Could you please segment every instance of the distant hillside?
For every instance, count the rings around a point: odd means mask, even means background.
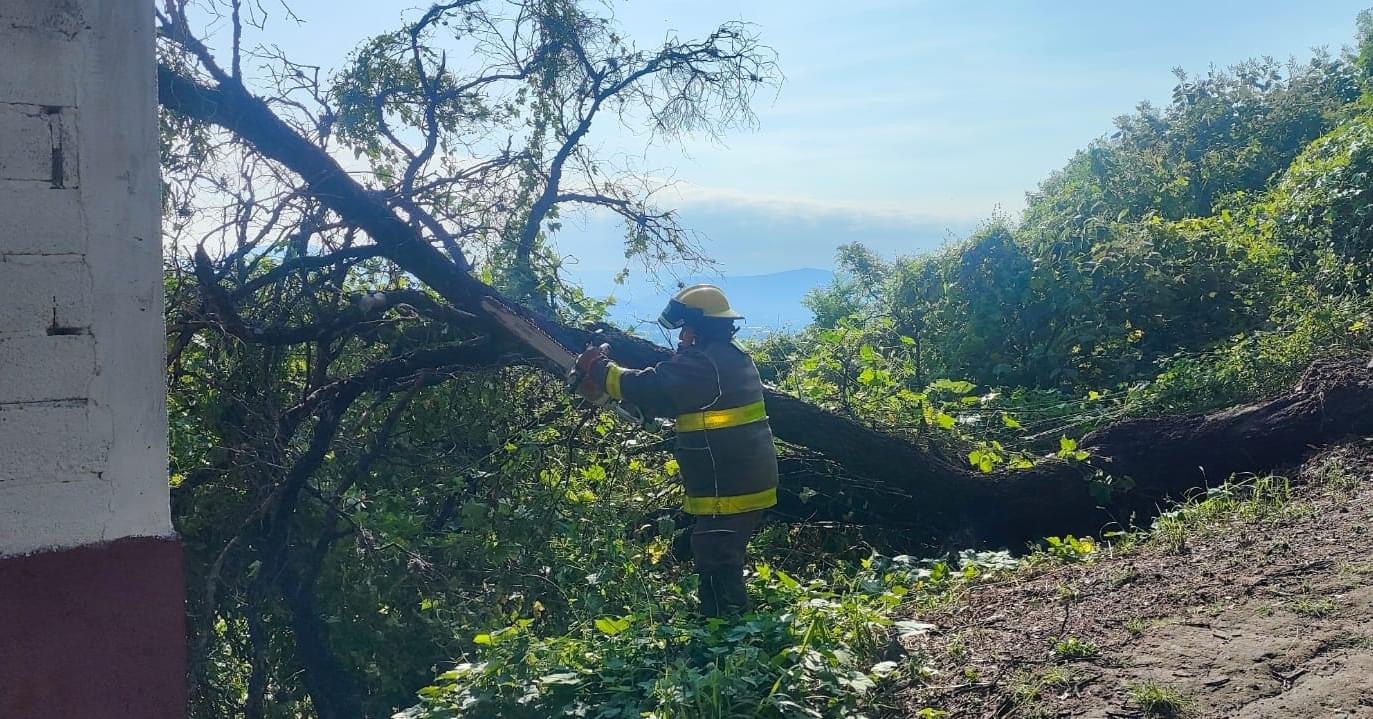
[[[707,282],[721,287],[729,297],[732,305],[747,317],[741,335],[754,336],[782,329],[798,329],[812,322],[812,314],[802,303],[805,294],[814,288],[828,284],[833,273],[825,269],[804,268],[768,274],[727,277],[694,277],[683,279],[684,284]],[[638,333],[655,340],[661,340],[661,334],[655,330],[653,323],[677,285],[644,280],[627,284],[608,291],[617,301],[610,311],[610,319],[614,324],[636,329]]]

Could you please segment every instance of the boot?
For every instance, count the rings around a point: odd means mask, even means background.
[[[743,567],[703,572],[698,573],[700,581],[699,593],[701,615],[710,618],[723,618],[737,616],[750,610],[751,604],[743,578]]]
[[[669,554],[676,562],[683,563],[690,561],[693,555],[691,529],[687,528],[679,531],[672,537]]]

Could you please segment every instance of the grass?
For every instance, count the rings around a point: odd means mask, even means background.
[[[1147,621],[1140,617],[1135,617],[1126,622],[1125,627],[1126,631],[1134,638],[1141,637],[1147,626]]]
[[[1053,650],[1057,658],[1070,660],[1091,658],[1097,656],[1100,650],[1096,644],[1073,637],[1069,637],[1055,643]]]
[[[969,653],[964,636],[961,634],[956,635],[946,644],[945,651],[950,660],[957,663],[963,662],[968,658]]]
[[[1270,475],[1230,480],[1220,486],[1193,496],[1173,510],[1162,514],[1154,521],[1149,540],[1179,555],[1187,551],[1188,537],[1214,534],[1237,522],[1253,524],[1268,522],[1290,515],[1294,510],[1290,480],[1282,477]]]
[[[1325,486],[1338,495],[1343,496],[1348,496],[1361,486],[1364,480],[1362,475],[1356,472],[1351,472],[1344,464],[1341,458],[1333,458],[1320,469],[1315,481]]]
[[[1021,672],[1016,675],[1011,684],[1011,693],[1015,708],[1015,716],[1029,719],[1052,715],[1039,706],[1046,690],[1061,691],[1080,685],[1084,680],[1084,676],[1070,666],[1053,666],[1037,674],[1030,672]]]
[[[1130,686],[1128,690],[1130,701],[1148,716],[1164,719],[1175,719],[1188,716],[1193,704],[1192,700],[1177,690],[1154,682],[1142,682]]]
[[[1039,677],[1040,685],[1059,689],[1074,686],[1080,683],[1083,678],[1075,669],[1065,666],[1056,666],[1045,670]]]
[[[1355,634],[1340,642],[1340,645],[1351,648],[1365,650],[1373,650],[1373,635],[1359,634]]]
[[[1373,576],[1373,561],[1363,561],[1365,562],[1348,563],[1341,566],[1340,572],[1351,574],[1358,577],[1364,577]]]
[[[1287,602],[1287,608],[1294,613],[1306,617],[1320,619],[1327,618],[1334,615],[1339,608],[1335,601],[1329,598],[1322,598],[1302,597]]]

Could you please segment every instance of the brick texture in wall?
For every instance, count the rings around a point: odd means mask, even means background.
[[[127,535],[169,536],[166,479],[166,423],[162,381],[161,269],[158,226],[160,199],[151,5],[99,0],[0,0],[0,179],[0,457],[0,556],[106,541]]]

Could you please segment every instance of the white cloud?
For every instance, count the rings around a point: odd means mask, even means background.
[[[760,193],[721,187],[708,187],[687,183],[678,183],[674,188],[679,207],[686,213],[703,206],[711,206],[723,211],[733,209],[737,211],[789,216],[801,220],[841,217],[861,217],[873,221],[904,222],[927,224],[951,223],[963,224],[975,219],[970,213],[960,212],[934,213],[915,210],[909,207],[883,203],[871,203],[824,199],[794,195]]]

